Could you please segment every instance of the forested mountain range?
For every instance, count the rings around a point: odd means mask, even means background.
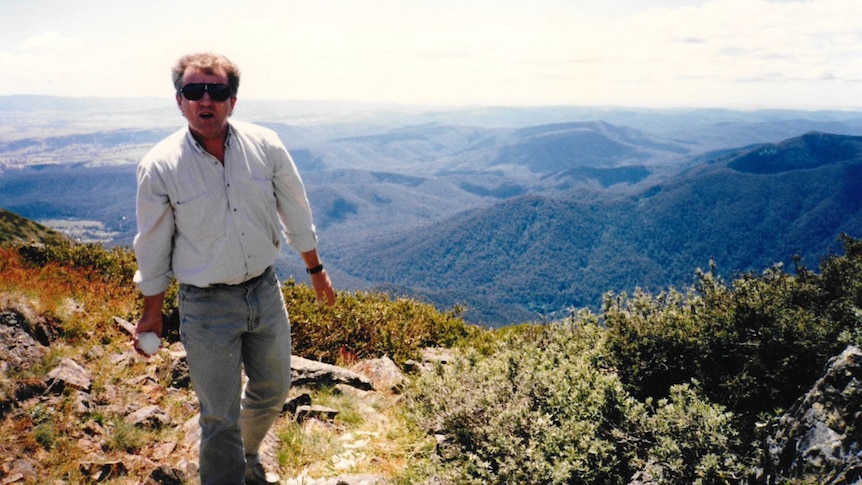
[[[505,321],[516,313],[520,319],[537,318],[568,307],[597,306],[604,291],[631,291],[637,287],[657,292],[671,285],[684,286],[692,282],[696,268],[708,269],[712,260],[721,274],[763,270],[775,263],[793,264],[794,256],[800,256],[802,263],[815,268],[819,258],[836,248],[839,233],[858,234],[862,231],[862,138],[812,133],[779,143],[759,145],[726,153],[701,163],[665,181],[630,194],[604,198],[585,197],[577,192],[552,196],[525,195],[465,213],[417,231],[360,248],[367,258],[344,260],[349,271],[392,286],[395,291],[424,292],[428,298],[441,304],[459,301],[491,318]]]
[[[598,306],[605,291],[657,290],[691,282],[696,268],[707,268],[712,260],[723,275],[762,270],[779,261],[791,265],[795,254],[809,267],[838,245],[838,233],[862,236],[861,113],[842,112],[687,110],[645,110],[598,108],[475,108],[437,111],[410,107],[352,106],[249,102],[238,105],[236,117],[264,124],[278,132],[291,151],[305,179],[320,233],[321,250],[338,285],[346,289],[385,287],[396,293],[426,298],[442,308],[464,303],[471,321],[496,325],[549,318],[573,307]],[[155,141],[183,125],[170,102],[0,97],[0,206],[35,221],[74,220],[78,225],[97,224],[97,234],[113,236],[106,244],[130,245],[134,230],[135,163]],[[304,277],[299,259],[289,253],[277,264],[282,275]]]

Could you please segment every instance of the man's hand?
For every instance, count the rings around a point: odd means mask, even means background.
[[[138,322],[135,329],[135,333],[136,335],[148,332],[153,332],[161,337],[163,329],[163,318],[161,313],[155,314],[149,314],[145,313]]]
[[[336,296],[330,279],[325,269],[322,269],[322,265],[316,249],[309,251],[301,254],[307,268],[311,269],[320,270],[309,274],[312,287],[316,294],[317,301],[320,305],[325,302],[330,306],[334,305],[336,300]]]
[[[143,314],[136,326],[134,340],[134,347],[138,353],[144,356],[150,357],[140,349],[138,343],[138,336],[144,333],[153,332],[161,338],[163,334],[163,327],[162,308],[164,301],[164,293],[144,297],[144,305]]]
[[[316,294],[317,301],[320,305],[325,301],[329,306],[333,306],[336,300],[336,296],[330,279],[325,269],[318,273],[310,275],[311,284]]]

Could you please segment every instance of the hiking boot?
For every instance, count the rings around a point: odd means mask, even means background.
[[[277,476],[271,473],[267,473],[261,463],[255,463],[247,465],[245,476],[245,485],[276,485],[280,483]]]

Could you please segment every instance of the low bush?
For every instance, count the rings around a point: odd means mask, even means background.
[[[627,390],[640,399],[666,397],[671,387],[697,379],[706,396],[737,414],[746,439],[751,438],[752,426],[761,414],[788,407],[807,390],[820,375],[828,359],[838,353],[849,343],[858,343],[861,327],[859,308],[862,298],[862,243],[843,237],[846,255],[833,255],[822,262],[820,275],[800,266],[790,275],[780,266],[774,266],[760,274],[744,273],[727,286],[716,274],[715,268],[708,272],[698,272],[696,283],[685,294],[671,289],[654,297],[639,291],[631,297],[624,295],[606,297],[603,310],[604,321],[608,329],[607,344],[611,361],[619,371]]]
[[[746,470],[742,463],[753,457],[754,423],[793,403],[817,379],[828,359],[849,344],[862,344],[862,241],[844,237],[845,254],[823,259],[819,274],[797,265],[792,275],[778,265],[759,274],[743,274],[727,285],[712,270],[698,273],[694,286],[683,290],[669,289],[659,294],[607,295],[601,315],[582,312],[564,323],[514,326],[487,332],[463,322],[461,307],[440,313],[430,305],[377,292],[340,293],[335,307],[319,306],[310,287],[288,280],[282,288],[293,323],[294,351],[299,355],[332,363],[388,355],[399,363],[415,357],[426,346],[462,346],[459,359],[416,378],[405,399],[411,423],[439,437],[434,452],[422,446],[410,451],[411,473],[454,483],[628,484],[635,477],[657,483],[739,483]],[[128,336],[100,330],[113,327],[111,315],[134,319],[141,303],[132,283],[134,257],[129,249],[54,243],[41,246],[0,247],[0,292],[38,296],[38,314],[63,323],[61,338],[70,345],[128,345]],[[33,415],[25,446],[58,456],[67,452],[65,422],[42,426]],[[118,452],[138,447],[137,437],[117,434],[111,446]],[[15,379],[30,378],[39,369],[34,367]],[[4,396],[14,388],[1,386]]]
[[[407,298],[392,298],[381,292],[339,292],[337,304],[333,307],[318,305],[312,288],[291,279],[285,282],[282,289],[290,315],[293,334],[294,353],[305,357],[332,363],[387,355],[399,363],[418,356],[422,348],[432,346],[450,346],[478,332],[478,328],[464,322],[462,316],[464,309],[457,307],[445,312],[438,311],[431,305]],[[130,289],[139,310],[141,295],[134,290],[133,277],[137,267],[133,251],[127,248],[118,247],[107,249],[99,244],[80,244],[68,241],[1,249],[11,258],[35,269],[41,268],[45,278],[56,280],[52,285],[69,279],[61,276],[66,271],[92,272],[91,283],[80,290],[91,293],[119,288]],[[165,314],[175,314],[177,287],[175,281],[166,292]]]
[[[602,331],[596,326],[566,325],[561,327],[547,326],[540,332],[507,333],[491,356],[469,355],[424,376],[412,390],[410,404],[418,420],[441,438],[439,468],[433,473],[451,483],[467,484],[504,483],[606,483],[625,483],[626,473],[619,473],[623,460],[611,434],[632,404],[615,374],[602,366]]]
[[[357,359],[388,356],[400,364],[409,359],[417,358],[424,347],[442,346],[449,347],[477,332],[478,328],[464,322],[459,308],[444,312],[437,311],[432,305],[405,298],[391,298],[381,292],[339,292],[336,306],[319,305],[312,289],[289,279],[282,287],[292,324],[294,352],[305,357],[330,363],[343,362],[348,363]]]
[[[712,478],[738,476],[742,468],[732,450],[736,438],[730,424],[734,415],[713,404],[688,387],[674,388],[671,398],[643,405],[626,392],[617,374],[606,364],[605,333],[592,316],[582,314],[578,321],[533,327],[532,331],[508,332],[501,337],[496,350],[488,355],[467,351],[459,360],[423,375],[410,391],[408,405],[414,418],[438,438],[439,446],[426,474],[450,483],[589,484],[627,484],[637,472],[663,479],[659,483],[713,483]]]
[[[23,245],[18,247],[18,254],[32,265],[43,266],[49,263],[69,264],[77,268],[85,268],[95,271],[117,283],[131,282],[137,267],[133,251],[127,248],[117,246],[109,249],[98,243],[89,243],[81,244],[66,240],[58,240],[47,244]]]
[[[643,405],[638,404],[630,409],[630,434],[620,436],[623,443],[631,444],[631,452],[634,456],[631,467],[638,470],[639,478],[646,483],[675,484],[707,484],[740,483],[748,470],[743,459],[736,453],[740,446],[734,423],[735,416],[721,405],[713,404],[697,392],[696,385],[683,384],[670,387],[669,397],[654,402],[651,398]]]

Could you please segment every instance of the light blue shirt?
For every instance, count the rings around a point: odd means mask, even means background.
[[[167,288],[173,276],[181,283],[202,287],[218,284],[238,284],[259,275],[274,263],[281,250],[281,233],[288,244],[300,254],[315,249],[317,244],[316,232],[304,186],[293,160],[275,132],[253,124],[230,121],[223,165],[196,142],[186,126],[156,145],[138,165],[137,219],[138,233],[133,241],[139,268],[134,279],[144,295],[158,294]]]

